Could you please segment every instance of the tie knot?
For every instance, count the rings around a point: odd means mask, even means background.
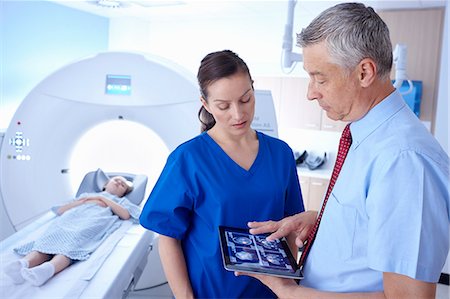
[[[350,128],[350,124],[351,123],[347,124],[342,133],[341,138],[343,139],[347,139],[351,140],[352,138]]]

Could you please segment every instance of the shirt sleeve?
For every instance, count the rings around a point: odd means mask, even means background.
[[[369,220],[368,229],[368,255],[369,267],[382,272],[392,272],[406,275],[415,279],[431,282],[437,282],[446,259],[449,247],[448,182],[448,169],[442,168],[438,161],[433,161],[428,157],[412,151],[404,151],[399,154],[385,158],[384,164],[369,187],[367,199],[367,208]]]
[[[130,216],[130,220],[134,223],[139,223],[139,218],[141,211],[141,209],[136,205],[129,201],[127,197],[121,197],[123,198],[118,198],[118,203],[129,212]]]
[[[182,166],[178,158],[172,154],[169,158],[143,209],[140,218],[141,225],[148,229],[163,235],[178,239],[183,238],[189,226],[194,203],[193,197],[189,193],[188,173],[189,165]]]

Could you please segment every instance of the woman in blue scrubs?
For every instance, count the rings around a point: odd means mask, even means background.
[[[286,143],[256,131],[250,127],[255,112],[255,99],[252,79],[246,63],[231,50],[209,53],[202,61],[197,76],[200,87],[202,107],[199,112],[199,118],[202,124],[202,134],[182,144],[172,152],[141,214],[140,221],[143,226],[160,234],[159,252],[165,273],[175,298],[275,298],[275,294],[258,281],[249,277],[236,277],[233,272],[225,270],[222,263],[218,232],[218,225],[246,228],[249,221],[279,220],[304,210],[293,152]],[[294,237],[287,240],[295,247]]]

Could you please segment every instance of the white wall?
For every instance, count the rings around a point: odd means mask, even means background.
[[[109,29],[109,41],[108,50],[113,51],[123,51],[142,52],[144,53],[149,51],[150,40],[149,23],[138,18],[124,17],[120,18],[114,18],[110,20]]]
[[[165,20],[138,20],[130,18],[110,18],[110,25],[109,46],[110,50],[128,50],[145,52],[161,56],[177,63],[196,74],[202,58],[210,52],[228,49],[233,50],[245,60],[249,67],[253,76],[272,76],[283,75],[280,65],[282,41],[287,12],[287,2],[276,6],[276,11],[268,17],[255,14],[245,17],[241,16],[221,18],[201,17],[190,17],[186,16],[180,21],[170,16]],[[292,75],[301,75],[307,77],[301,66],[297,66]],[[294,31],[301,27],[300,23],[294,23]],[[299,18],[304,22],[311,21],[298,14]],[[296,14],[300,8],[296,7]],[[299,52],[298,48],[293,50]]]
[[[442,47],[440,76],[438,94],[436,112],[435,131],[435,136],[447,153],[448,155],[450,150],[449,131],[449,117],[450,113],[448,88],[449,86],[449,79],[448,75],[449,69],[449,62],[448,58],[449,54],[449,49],[448,45],[449,41],[448,37],[450,24],[450,8],[448,2],[446,2],[446,9],[444,21],[443,43]]]
[[[449,41],[448,37],[450,24],[450,7],[447,1],[446,3],[446,9],[444,23],[443,42],[441,58],[441,65],[439,86],[437,103],[435,127],[434,134],[437,139],[446,152],[450,155],[449,126],[449,118],[450,114],[448,89],[449,85],[449,79],[448,75],[450,66],[448,58],[449,54],[449,49],[448,45]],[[450,251],[443,272],[450,274]],[[449,185],[450,183],[450,177],[449,179]]]

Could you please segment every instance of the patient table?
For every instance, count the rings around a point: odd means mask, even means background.
[[[47,299],[54,298],[125,298],[132,289],[140,276],[147,262],[148,253],[152,250],[153,233],[146,230],[139,225],[128,220],[122,222],[121,226],[105,240],[103,244],[85,261],[75,263],[57,274],[41,287],[35,287],[26,282],[20,285],[15,285],[1,270],[0,277],[0,298],[43,298]],[[13,252],[13,247],[34,239],[41,235],[57,216],[51,210],[32,223],[0,243],[0,265],[3,266],[7,262],[22,257]],[[104,175],[101,169],[86,175],[77,194],[90,189],[86,181],[101,183]],[[136,194],[142,200],[147,179],[137,175],[138,185],[129,195],[129,199],[135,202]],[[122,175],[121,173],[108,173],[109,176]]]

